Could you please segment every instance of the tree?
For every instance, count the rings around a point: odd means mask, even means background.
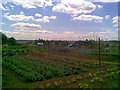
[[[40,43],[44,43],[44,40],[39,38],[38,41]]]
[[[45,43],[45,40],[39,38],[37,41],[37,38],[34,42],[35,44],[40,43]]]
[[[38,40],[36,40],[38,39],[34,40],[34,43],[37,44]]]
[[[16,41],[14,37],[10,37],[8,40],[8,43],[12,45],[15,45],[16,43]]]
[[[2,40],[2,44],[6,44],[8,42],[8,37],[6,35],[0,32],[0,38]],[[2,38],[2,39],[1,38]]]

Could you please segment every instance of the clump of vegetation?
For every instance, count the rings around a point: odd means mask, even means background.
[[[58,81],[54,82],[55,87],[57,87],[57,88],[61,86],[63,83],[64,82],[60,81],[56,82]]]
[[[83,78],[81,77],[77,77],[76,80],[81,80]]]
[[[29,59],[25,58],[11,57],[10,58],[4,57],[3,60],[3,67],[4,67],[11,70],[17,74],[18,75],[22,77],[27,81],[31,82],[45,80],[43,79],[48,79],[54,77],[59,77],[68,75],[68,74],[65,73],[69,73],[69,75],[78,73],[80,73],[81,69],[80,67],[65,65],[61,64],[61,65],[49,63],[38,60]]]
[[[89,85],[88,84],[84,84],[80,83],[78,86],[80,87],[78,88],[89,88]]]
[[[52,88],[52,86],[49,82],[46,86],[46,88]]]
[[[67,85],[68,85],[72,82],[69,81],[67,81]]]
[[[77,81],[77,79],[76,78],[72,78],[71,81],[72,83],[76,83]]]
[[[0,36],[2,37],[0,37],[2,41],[2,45],[3,44],[15,45],[16,43],[16,41],[14,37],[11,37],[9,38],[4,34],[0,32]],[[0,42],[0,44],[1,44],[1,43]]]
[[[96,77],[95,76],[94,81],[97,82],[103,83],[105,81],[100,77]]]
[[[90,73],[85,77],[89,79],[90,78],[93,76],[92,73]]]
[[[8,38],[5,34],[1,33],[0,34],[2,41],[0,44],[2,44],[2,56],[11,56],[21,54],[25,54],[32,53],[32,51],[31,50],[26,47],[28,46],[24,44],[20,45],[22,44],[17,44],[15,38],[13,37]]]

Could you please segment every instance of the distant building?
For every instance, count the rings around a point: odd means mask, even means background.
[[[73,45],[74,44],[71,44],[67,45],[67,47],[72,47]]]
[[[37,45],[39,46],[43,46],[45,44],[43,43],[38,42]]]

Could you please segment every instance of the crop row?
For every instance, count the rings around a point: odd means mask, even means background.
[[[17,50],[9,49],[3,49],[2,51],[2,55],[5,56],[9,56],[21,54],[25,54],[32,53],[32,51],[23,49],[17,49],[19,50],[15,49]]]
[[[44,86],[40,86],[39,88],[56,88],[54,87],[60,88],[64,87],[68,85],[70,86],[72,84],[78,84],[77,87],[82,88],[91,88],[89,87],[93,88],[90,86],[96,85],[96,83],[100,85],[103,85],[105,87],[103,84],[109,83],[105,81],[106,79],[105,80],[106,76],[108,78],[112,78],[114,80],[119,80],[118,74],[119,76],[120,72],[117,68],[112,68],[114,69],[108,69],[111,71],[109,73],[105,74],[105,72],[101,71],[99,71],[95,73],[94,74],[90,73],[87,75],[82,77],[78,76],[70,79],[71,80],[68,80],[65,82],[61,80],[53,82],[54,83],[48,83]],[[89,79],[89,80],[86,84],[85,82],[81,83],[82,79],[83,81],[85,79]],[[112,87],[119,87],[117,86],[116,85],[118,85],[118,84],[116,81],[115,83],[117,84],[115,85],[116,86],[112,85]],[[104,75],[102,77],[99,75]],[[111,82],[113,82],[112,80]]]
[[[73,74],[78,74],[83,70],[78,66],[71,66],[59,64],[53,64],[49,62],[49,63],[44,61],[29,59],[25,58],[11,57],[8,58],[6,57],[4,58],[3,59],[3,65],[4,67],[9,69],[16,73],[18,75],[24,78],[25,80],[33,82],[34,81],[40,81],[46,79],[48,79],[54,77],[58,77],[65,76]]]

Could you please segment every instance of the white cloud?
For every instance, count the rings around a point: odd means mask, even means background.
[[[105,18],[105,19],[109,20],[107,19],[110,19],[111,16],[110,15],[106,15]]]
[[[70,7],[68,7],[63,4],[60,3],[58,4],[52,8],[53,11],[61,13],[69,13],[70,14],[74,12],[74,9]]]
[[[93,12],[96,8],[96,5],[91,2],[87,2],[83,0],[61,0],[61,2],[54,6],[52,9],[54,12],[65,13],[72,14],[73,15],[77,15],[83,13],[89,13]]]
[[[23,12],[22,12],[18,15],[11,15],[8,13],[4,14],[4,17],[10,20],[15,21],[23,21],[34,20],[34,17],[32,16],[25,16]]]
[[[118,40],[118,32],[111,31],[113,30],[109,28],[107,29],[103,29],[103,31],[99,32],[90,32],[89,35],[93,36],[94,34],[94,37],[99,38],[101,38],[103,40]]]
[[[51,31],[43,30],[29,30],[29,32],[26,30],[14,30],[10,31],[11,30],[7,31],[3,31],[3,32],[13,34],[29,34],[42,33],[51,33]]]
[[[51,19],[52,20],[55,20],[56,18],[56,16],[42,16],[42,14],[40,14],[36,13],[35,16],[36,17],[30,16],[26,16],[25,17],[24,12],[20,12],[20,14],[18,15],[10,15],[9,13],[5,13],[4,16],[6,18],[13,21],[29,21],[30,20],[40,22],[49,23]],[[37,19],[34,18],[37,17]]]
[[[15,6],[13,5],[9,5],[9,8],[13,10],[15,9]]]
[[[116,31],[120,31],[120,27],[119,26],[116,30]]]
[[[112,18],[113,22],[112,21],[113,25],[114,26],[116,27],[116,31],[120,31],[120,22],[119,24],[120,20],[120,16],[116,16]]]
[[[21,5],[23,7],[28,9],[31,8],[44,7],[49,6],[53,6],[52,1],[53,0],[11,0],[11,2],[15,3],[17,5]]]
[[[107,29],[104,30],[106,31],[98,32],[83,32],[85,33],[79,32],[80,33],[76,32],[66,31],[61,33],[53,32],[46,30],[42,30],[38,29],[40,30],[29,30],[29,33],[28,30],[18,30],[6,31],[2,31],[8,36],[12,36],[13,38],[13,36],[17,39],[25,39],[23,40],[28,39],[26,40],[34,39],[32,40],[40,38],[50,40],[87,40],[85,39],[95,40],[97,36],[97,40],[100,36],[101,39],[106,40],[117,40],[118,38],[118,33],[116,32],[112,32],[112,30],[110,29],[105,30]]]
[[[112,21],[113,19],[113,23],[117,23],[117,25],[120,20],[120,16],[116,16],[114,17],[113,17]]]
[[[56,19],[56,16],[51,16],[48,18],[52,20]]]
[[[98,16],[94,15],[88,15],[82,14],[82,15],[75,17],[72,18],[72,20],[87,21],[93,21],[98,23],[102,22],[103,18],[103,17]]]
[[[13,10],[15,9],[15,6],[10,4],[11,5],[5,5],[6,11]]]
[[[36,13],[35,16],[38,17],[42,17],[42,14]]]
[[[28,30],[11,30],[1,31],[4,33],[8,36],[10,37],[14,37],[19,40],[34,40],[40,38],[44,38],[48,35],[52,33],[51,31],[45,30],[40,30],[42,29],[36,30],[32,30],[30,29],[28,33]]]
[[[109,3],[119,2],[120,0],[88,0],[86,1],[96,2]]]
[[[16,7],[12,4],[6,5],[7,4],[7,0],[6,3],[4,0],[4,3],[0,1],[0,9],[6,11],[14,10],[15,8]],[[10,0],[10,2],[11,2],[11,1]]]
[[[20,12],[20,14],[24,15],[24,12]]]
[[[52,32],[47,30],[43,30],[41,29],[41,25],[37,24],[29,23],[19,22],[17,23],[11,25],[11,26],[16,28],[16,30],[5,30],[7,31],[3,30],[4,33],[10,37],[11,37],[11,36],[16,38],[17,39],[25,39],[23,40],[28,39],[36,39],[42,36],[41,35],[45,36],[44,35],[52,33]]]
[[[49,23],[51,19],[52,20],[55,20],[56,18],[56,16],[44,16],[38,19],[35,19],[35,21],[40,22]]]
[[[10,26],[17,28],[17,29],[28,30],[34,30],[42,28],[40,27],[42,26],[38,24],[26,23],[22,22],[18,22],[18,23],[13,24]]]
[[[7,9],[3,7],[2,3],[0,3],[0,8],[1,10],[5,10]]]
[[[6,23],[0,22],[0,25],[2,25]]]
[[[98,8],[103,8],[103,6],[101,5],[97,5]]]

